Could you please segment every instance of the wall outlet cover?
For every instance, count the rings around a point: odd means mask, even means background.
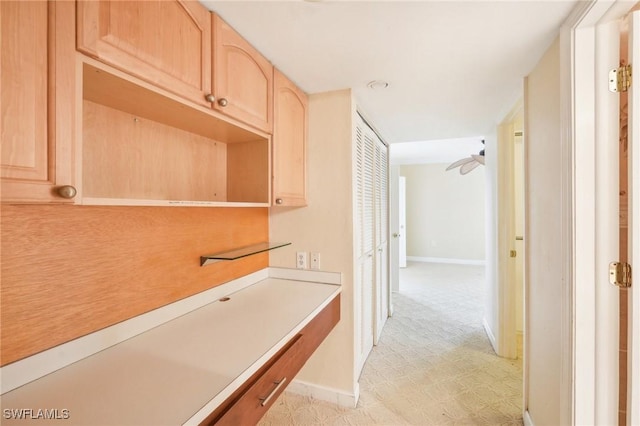
[[[307,269],[307,252],[296,252],[296,268],[301,269]]]

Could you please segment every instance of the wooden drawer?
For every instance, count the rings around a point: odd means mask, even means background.
[[[306,326],[242,386],[201,424],[232,425],[245,425],[256,424],[296,375],[316,349],[337,323],[340,317],[340,295],[331,302]]]

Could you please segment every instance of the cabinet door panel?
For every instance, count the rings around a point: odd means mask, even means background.
[[[276,205],[291,206],[306,206],[306,150],[307,128],[307,96],[283,75],[275,69],[274,74],[274,120],[273,143],[273,200]]]
[[[74,104],[73,100],[74,78],[73,51],[73,16],[74,5],[63,2],[26,1],[4,1],[0,3],[1,37],[2,50],[0,79],[1,95],[0,113],[2,202],[59,202],[70,201],[55,195],[55,184],[72,185],[72,161]]]
[[[19,2],[1,2],[2,24],[2,158],[2,177],[46,181],[48,177],[47,162],[48,106],[47,100],[50,94],[48,90],[48,72],[49,68],[47,43],[49,25],[47,4],[39,2],[23,4]],[[30,21],[34,23],[25,27]]]
[[[273,66],[255,49],[244,39],[218,16],[213,14],[214,43],[213,52],[213,75],[214,93],[217,99],[214,106],[217,110],[266,132],[271,133],[273,110],[272,101],[273,79]],[[221,103],[222,98],[227,102]]]
[[[78,50],[195,102],[207,106],[211,105],[203,98],[211,89],[210,73],[211,61],[211,23],[208,11],[196,1],[114,1],[102,0],[100,1],[79,1],[78,6]]]

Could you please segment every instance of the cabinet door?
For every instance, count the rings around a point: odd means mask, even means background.
[[[306,150],[307,128],[307,96],[281,73],[274,69],[274,120],[272,158],[273,166],[273,201],[276,205],[291,206],[306,206]]]
[[[170,0],[164,1],[128,1],[88,0],[78,2],[78,50],[169,91],[202,105],[211,106],[205,98],[211,91],[211,24],[210,13],[197,1]]]
[[[1,95],[0,114],[2,202],[70,202],[71,198],[62,198],[57,191],[59,185],[73,185],[73,160],[74,96],[74,4],[69,2],[25,1],[0,1],[1,68],[0,79]]]
[[[272,95],[273,85],[273,65],[217,15],[212,14],[213,30],[213,80],[215,100],[214,108],[227,115],[271,134],[272,129],[273,113]]]

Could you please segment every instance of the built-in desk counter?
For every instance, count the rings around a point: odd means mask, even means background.
[[[215,301],[2,395],[3,424],[29,424],[29,421],[13,419],[20,412],[7,410],[30,409],[22,414],[33,419],[33,423],[44,424],[35,416],[42,414],[69,418],[59,423],[67,425],[172,425],[202,423],[213,411],[224,414],[220,407],[230,403],[228,397],[239,398],[238,392],[255,382],[261,370],[273,363],[310,328],[315,319],[332,316],[324,327],[325,333],[301,362],[295,374],[338,320],[340,286],[328,284],[273,278],[268,278],[226,296],[230,299]],[[50,410],[44,414],[37,410]]]

